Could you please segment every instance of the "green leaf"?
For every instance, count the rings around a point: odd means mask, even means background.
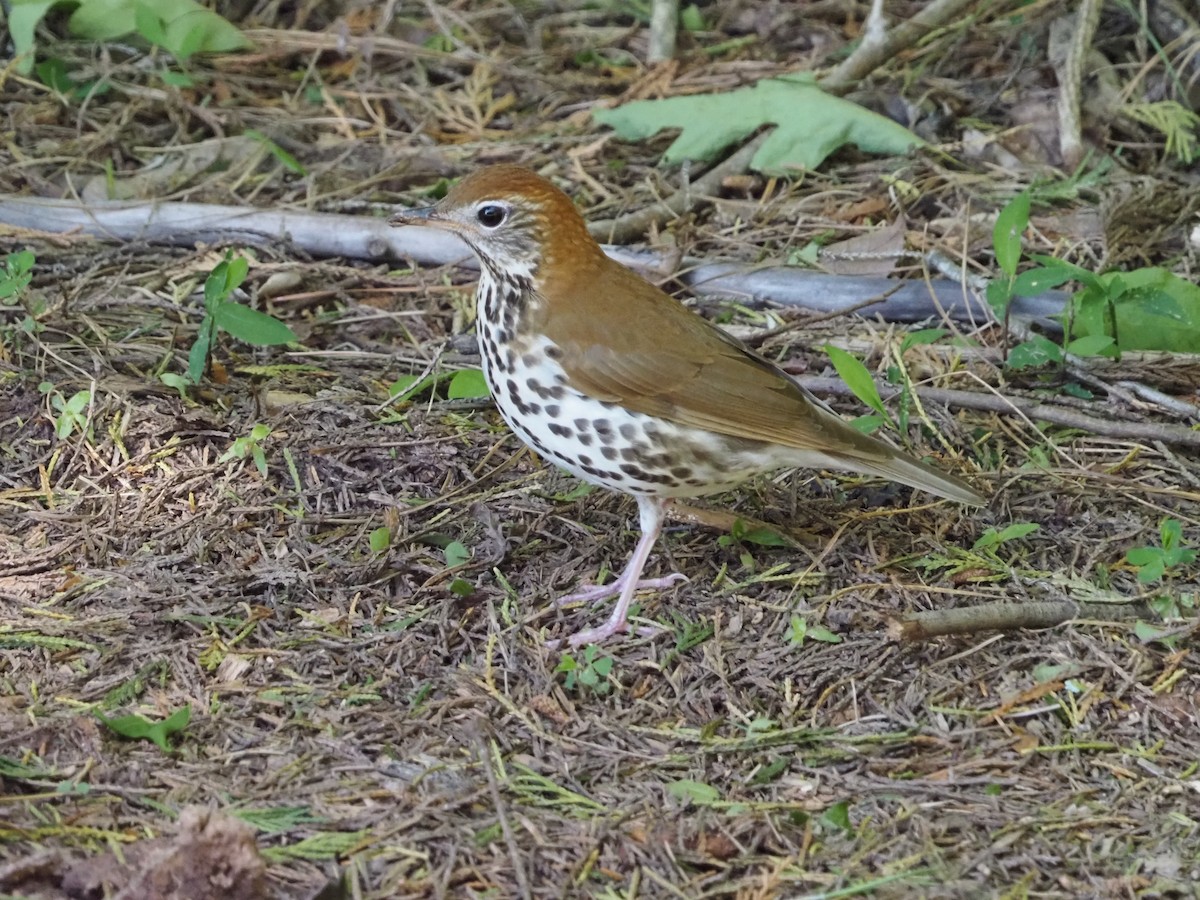
[[[871,434],[886,424],[890,420],[882,416],[872,414],[857,417],[849,422],[852,427],[864,434]]]
[[[166,46],[166,33],[163,21],[153,9],[145,3],[137,1],[134,5],[134,19],[136,32],[151,43],[160,46]]]
[[[1011,279],[1015,277],[1021,254],[1021,238],[1029,222],[1030,208],[1030,195],[1025,191],[1012,198],[999,213],[993,231],[993,246],[997,264],[1001,271]]]
[[[98,713],[95,714],[102,723],[117,734],[126,738],[149,740],[165,752],[170,750],[168,739],[171,735],[182,731],[190,721],[190,705],[186,705],[171,714],[168,718],[160,722],[151,722],[140,715],[129,715],[110,719]]]
[[[915,346],[932,344],[939,340],[948,333],[945,329],[937,328],[927,328],[906,333],[900,345],[900,353],[902,357],[907,350]]]
[[[985,292],[985,298],[995,317],[999,321],[1004,321],[1013,296],[1011,286],[1006,279],[992,279],[987,285]]]
[[[1121,351],[1143,350],[1154,351],[1195,352],[1200,346],[1200,287],[1161,268],[1151,267],[1125,272],[1107,273],[1099,277],[1100,291],[1082,292],[1073,298],[1072,338],[1080,338],[1092,335],[1113,335],[1111,317],[1115,317],[1117,343]]]
[[[74,35],[105,42],[137,32],[182,59],[197,52],[230,52],[251,47],[251,42],[231,23],[192,0],[154,0],[153,4],[146,4],[160,24],[148,34],[141,31],[138,24],[148,24],[144,13],[139,23],[138,7],[142,5],[138,0],[88,0],[79,5],[68,21],[68,26]]]
[[[296,341],[297,337],[288,325],[269,315],[237,303],[223,302],[215,306],[214,319],[217,326],[234,337],[256,346],[278,345]]]
[[[820,817],[821,823],[832,828],[843,831],[847,834],[853,834],[853,830],[849,816],[849,801],[842,801],[827,808]]]
[[[388,392],[390,397],[398,401],[405,401],[422,393],[440,380],[438,376],[428,375],[421,377],[409,374],[401,376],[389,385]]]
[[[1078,356],[1091,356],[1100,355],[1113,348],[1115,344],[1114,339],[1107,335],[1090,335],[1085,337],[1081,337],[1069,342],[1066,348],[1066,352]]]
[[[864,365],[855,357],[845,351],[827,343],[824,348],[838,374],[859,400],[874,410],[886,419],[890,419],[871,375]]]
[[[717,789],[705,783],[692,780],[683,779],[667,784],[667,791],[674,798],[700,806],[710,806],[720,801],[721,797]]]
[[[642,140],[665,128],[683,129],[662,158],[668,166],[686,160],[710,161],[769,122],[777,126],[751,160],[751,169],[775,175],[815,169],[833,152],[849,142],[870,153],[901,154],[925,143],[910,131],[883,116],[821,90],[810,75],[762,80],[753,86],[724,93],[671,97],[666,99],[637,101],[612,109],[593,111],[595,121],[611,126],[625,140]]]
[[[1036,296],[1059,286],[1072,279],[1070,274],[1062,270],[1040,267],[1020,272],[1012,282],[1011,291],[1014,296],[1029,297]]]
[[[808,627],[807,636],[811,639],[827,643],[836,644],[843,642],[843,638],[826,627],[819,624],[813,624]]]
[[[1039,530],[1040,526],[1036,523],[1013,523],[1000,530],[990,527],[973,543],[972,549],[977,551],[987,549],[1009,541],[1021,538]]]
[[[244,135],[258,141],[287,169],[298,175],[307,175],[307,169],[291,154],[265,135],[254,129],[246,129]]]
[[[481,399],[490,396],[485,377],[480,369],[465,369],[457,372],[453,376],[447,389],[447,398],[452,399]]]
[[[696,4],[689,4],[680,11],[679,18],[679,24],[686,30],[690,32],[697,32],[705,30],[706,24],[702,13]]]
[[[370,552],[377,554],[386,551],[390,546],[392,538],[392,534],[391,529],[385,526],[381,526],[374,529],[370,532],[368,537]]]
[[[458,541],[452,541],[444,547],[443,552],[447,565],[451,567],[456,567],[470,561],[471,557],[471,552],[467,549],[465,545]]]
[[[190,383],[187,378],[176,373],[168,372],[159,375],[159,379],[163,384],[176,390],[179,394],[181,398],[186,399],[187,395],[187,389]]]
[[[13,44],[14,54],[17,58],[16,69],[20,74],[27,75],[32,71],[35,59],[33,51],[36,27],[50,9],[59,0],[12,0],[11,7],[8,11],[8,30]]]
[[[1028,340],[1011,348],[1007,363],[1010,368],[1019,369],[1037,367],[1051,363],[1060,363],[1064,357],[1061,347],[1040,335],[1035,335]]]

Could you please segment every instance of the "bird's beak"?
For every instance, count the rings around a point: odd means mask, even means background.
[[[409,209],[398,212],[389,218],[388,224],[393,226],[418,225],[437,227],[438,222],[437,207],[433,206]]]

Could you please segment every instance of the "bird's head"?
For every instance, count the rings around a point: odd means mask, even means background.
[[[550,182],[529,169],[514,165],[494,165],[479,170],[463,178],[434,206],[401,211],[388,221],[393,225],[418,225],[441,229],[457,234],[469,245],[484,266],[496,272],[534,277],[557,265],[577,265],[603,253],[588,233],[584,220],[570,199]]]

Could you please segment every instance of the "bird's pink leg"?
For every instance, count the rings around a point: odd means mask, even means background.
[[[659,579],[640,580],[640,576],[662,528],[665,504],[661,499],[639,495],[638,500],[641,535],[631,558],[621,575],[611,584],[589,588],[560,599],[559,603],[593,601],[619,594],[619,600],[605,625],[580,631],[567,640],[573,647],[598,642],[627,629],[627,614],[635,594],[639,589],[660,589],[688,579],[678,572]]]

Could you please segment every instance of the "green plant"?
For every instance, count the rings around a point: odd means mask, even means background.
[[[186,705],[171,714],[167,719],[157,722],[153,722],[139,715],[131,715],[109,718],[98,713],[94,714],[104,725],[117,734],[123,737],[150,741],[166,752],[170,751],[168,739],[171,735],[184,731],[190,720],[190,705]]]
[[[828,354],[836,372],[860,401],[875,411],[876,415],[865,415],[852,420],[850,424],[865,433],[870,434],[885,424],[890,424],[893,428],[897,428],[897,424],[884,405],[873,378],[863,363],[847,352],[830,344],[826,344],[823,349]]]
[[[9,307],[23,306],[24,316],[15,328],[26,335],[37,333],[42,328],[36,318],[42,311],[41,304],[35,304],[29,290],[32,279],[32,270],[37,258],[30,250],[23,250],[6,255],[0,268],[0,310]],[[0,330],[0,336],[5,336],[10,329],[6,327]]]
[[[57,438],[64,440],[76,431],[84,434],[88,434],[88,408],[92,400],[91,390],[82,389],[66,399],[50,382],[42,382],[39,386],[39,390],[48,396],[50,406],[58,415],[50,414]]]
[[[446,399],[483,399],[490,395],[483,372],[477,368],[469,368],[446,373],[428,374],[423,376],[411,375],[400,376],[389,387],[389,394],[397,403],[411,400],[428,390],[448,381],[446,392]]]
[[[1185,546],[1182,537],[1182,527],[1180,522],[1174,518],[1166,517],[1160,523],[1160,546],[1145,546],[1129,550],[1126,555],[1126,561],[1138,569],[1138,580],[1145,584],[1160,581],[1171,571],[1194,562],[1197,558],[1197,550]]]
[[[1001,276],[988,283],[985,296],[997,319],[1007,328],[1013,298],[1039,294],[1073,280],[1080,284],[1061,316],[1064,337],[1057,343],[1039,334],[1010,348],[1005,361],[1010,368],[1019,369],[1062,364],[1068,354],[1079,356],[1106,355],[1117,359],[1121,351],[1142,350],[1190,351],[1200,344],[1200,287],[1158,267],[1097,274],[1055,257],[1033,254],[1034,267],[1017,272],[1022,256],[1021,238],[1029,222],[1031,199],[1029,190],[1015,196],[1000,210],[993,231],[993,249]]]
[[[8,27],[17,58],[17,70],[24,75],[33,70],[36,27],[51,9],[58,7],[75,7],[66,24],[70,34],[81,38],[108,42],[135,33],[151,44],[167,51],[180,62],[199,52],[227,52],[252,47],[251,42],[231,23],[193,0],[36,0],[11,0],[8,18]]]
[[[198,384],[207,367],[211,349],[217,330],[223,331],[244,342],[258,346],[278,345],[296,341],[296,336],[288,326],[271,316],[238,303],[230,297],[248,275],[248,261],[243,257],[234,257],[228,251],[224,259],[215,267],[205,281],[204,290],[205,313],[196,338],[189,352],[188,377],[192,384]]]
[[[789,645],[797,647],[802,646],[806,639],[835,644],[842,642],[843,638],[822,625],[816,624],[810,625],[806,619],[797,615],[791,615],[786,641]]]
[[[269,426],[261,424],[255,424],[248,435],[235,439],[232,445],[220,458],[218,462],[226,462],[232,459],[244,459],[247,455],[251,456],[257,469],[262,477],[266,478],[268,469],[264,451],[261,444],[273,431]]]
[[[581,658],[577,659],[569,653],[564,654],[553,673],[565,673],[564,686],[569,690],[589,689],[599,695],[605,695],[611,690],[613,682],[609,679],[615,662],[612,656],[601,655],[602,651],[595,645],[589,645],[584,648]]]

